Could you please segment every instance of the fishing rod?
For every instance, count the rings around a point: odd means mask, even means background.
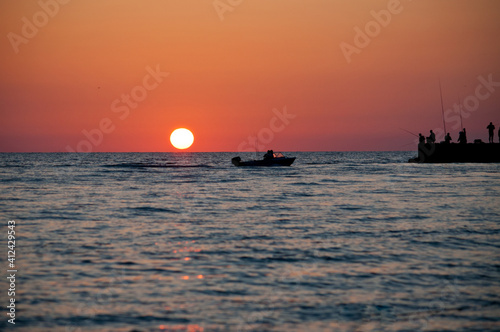
[[[404,131],[414,136],[419,137],[418,135],[405,129],[401,128],[399,128],[399,129]]]
[[[441,101],[442,115],[444,130],[444,134],[446,135],[447,133],[446,128],[446,124],[444,114],[443,98],[442,93],[441,82],[439,78],[439,83],[440,93]]]
[[[463,128],[462,113],[462,105],[460,95],[458,95],[459,105],[459,113],[460,117],[461,131]]]

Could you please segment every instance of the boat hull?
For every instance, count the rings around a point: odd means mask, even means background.
[[[240,167],[247,166],[251,166],[255,167],[262,166],[291,166],[294,161],[296,158],[294,157],[290,158],[286,157],[282,158],[275,158],[267,160],[259,160],[245,161],[241,161],[241,157],[236,157],[232,159],[232,163],[236,166]]]

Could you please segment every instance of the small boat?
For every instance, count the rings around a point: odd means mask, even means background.
[[[272,153],[272,157],[268,157],[261,160],[241,161],[240,156],[232,158],[232,163],[236,166],[289,166],[293,163],[296,158],[294,157],[286,157],[281,153]]]

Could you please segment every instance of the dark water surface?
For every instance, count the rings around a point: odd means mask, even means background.
[[[23,331],[411,331],[500,331],[500,164],[478,164],[415,165],[404,163],[415,154],[411,152],[317,153],[287,153],[298,158],[292,167],[254,168],[235,168],[229,161],[236,153],[186,153],[0,154],[0,209],[3,221],[4,255],[0,286],[2,313],[0,329]],[[7,222],[10,218],[16,221],[16,326],[7,323]]]

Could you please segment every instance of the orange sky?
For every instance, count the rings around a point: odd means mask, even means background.
[[[487,142],[487,125],[491,121],[500,128],[500,0],[271,0],[62,0],[16,1],[0,0],[0,134],[0,151],[38,152],[48,151],[174,151],[167,138],[175,128],[186,127],[193,131],[196,141],[188,151],[235,151],[247,149],[256,143],[248,137],[257,137],[259,148],[289,151],[396,150],[415,150],[414,138],[401,128],[417,133],[443,128],[438,78],[442,83],[448,130],[455,141],[459,131],[457,113],[451,109],[458,99],[469,97],[463,120],[470,139],[480,138]],[[356,35],[367,28],[369,41]],[[386,21],[377,24],[373,12]],[[358,49],[345,57],[346,44],[349,50]]]

